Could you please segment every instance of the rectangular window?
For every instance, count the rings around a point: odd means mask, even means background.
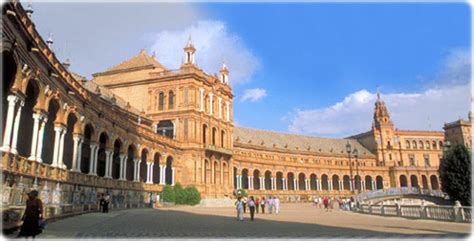
[[[410,166],[416,166],[415,159],[414,155],[413,154],[409,154]]]

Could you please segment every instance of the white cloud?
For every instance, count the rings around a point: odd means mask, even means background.
[[[257,88],[253,88],[255,89],[247,89],[244,91],[244,95],[241,97],[241,101],[243,102],[248,100],[252,102],[255,102],[267,96],[267,93],[265,89]]]
[[[387,107],[396,128],[416,130],[442,130],[444,122],[453,121],[461,117],[466,118],[470,108],[471,95],[470,88],[470,62],[466,63],[465,54],[458,52],[449,56],[438,76],[442,77],[434,81],[435,86],[422,91],[407,93],[390,93],[380,95]],[[363,89],[348,95],[342,101],[326,107],[306,110],[296,110],[293,114],[288,127],[289,131],[294,133],[320,135],[339,137],[347,136],[370,130],[373,118],[374,104],[376,100],[376,94]]]
[[[249,81],[252,76],[260,65],[259,61],[236,34],[230,32],[224,22],[218,21],[207,20],[205,21],[200,21],[182,30],[170,31],[165,30],[157,33],[154,43],[151,48],[152,51],[156,51],[157,59],[168,68],[175,69],[179,68],[182,63],[184,54],[183,48],[187,42],[189,35],[191,35],[192,41],[196,49],[196,64],[201,68],[208,73],[217,73],[224,60],[230,71],[229,79],[232,85]]]

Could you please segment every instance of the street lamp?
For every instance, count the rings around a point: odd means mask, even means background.
[[[356,167],[356,176],[359,176],[359,180],[358,179],[359,183],[358,192],[359,194],[361,190],[361,177],[359,175],[358,166],[358,151],[356,147],[353,152],[353,153],[355,157],[356,163],[355,161]]]
[[[346,146],[346,150],[348,154],[350,170],[350,175],[351,193],[354,194],[354,183],[352,169],[352,165],[351,156],[352,148],[349,142],[347,142]]]

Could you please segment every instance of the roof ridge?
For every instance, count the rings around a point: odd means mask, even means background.
[[[274,131],[270,130],[260,129],[249,127],[234,127],[234,129],[236,128],[241,129],[245,129],[259,131],[273,133],[286,135],[302,137],[315,138],[319,139],[338,140],[357,140],[354,138],[340,138],[326,137],[314,136],[298,134],[291,133],[280,131]]]
[[[123,70],[151,65],[161,68],[166,70],[167,68],[159,62],[153,57],[148,55],[144,49],[142,49],[138,54],[131,57],[105,70],[106,71],[98,72],[97,74],[101,73],[105,73],[114,71]]]

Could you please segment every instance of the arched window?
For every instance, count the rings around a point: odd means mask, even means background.
[[[417,149],[417,145],[416,141],[413,141],[412,144],[413,149]]]
[[[173,91],[169,91],[168,98],[168,109],[174,109],[174,95]]]
[[[407,139],[406,144],[406,149],[410,149],[410,143]]]
[[[225,147],[225,132],[223,129],[221,132],[221,147]]]
[[[419,141],[419,147],[420,149],[424,149],[424,145],[422,141]]]
[[[429,149],[427,150],[431,149],[430,146],[430,145],[429,141],[426,141],[425,145],[426,149]]]
[[[169,120],[161,120],[157,125],[157,133],[160,135],[165,136],[170,138],[174,138],[174,124]]]
[[[203,126],[202,133],[202,140],[205,145],[206,143],[207,139],[206,141],[207,129],[207,125],[204,124]]]
[[[216,145],[216,139],[217,133],[217,129],[214,127],[212,130],[212,145]]]
[[[444,142],[440,141],[439,142],[438,148],[441,149],[443,147],[443,143]]]
[[[165,93],[161,92],[159,94],[159,99],[158,108],[159,110],[163,110],[164,108],[164,94]]]
[[[436,141],[432,141],[432,149],[437,149],[437,146]]]

